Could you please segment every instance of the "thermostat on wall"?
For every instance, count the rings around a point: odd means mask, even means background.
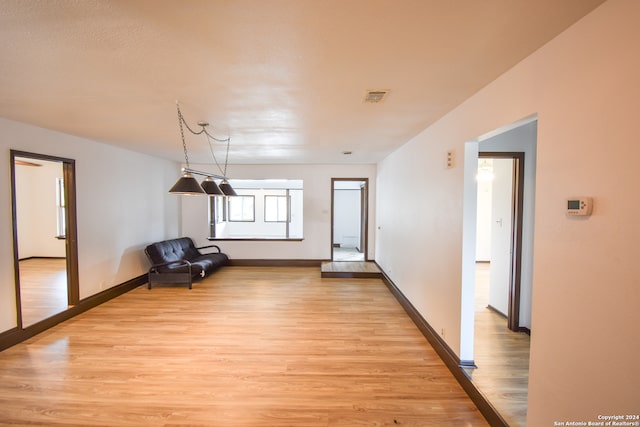
[[[592,212],[593,202],[591,197],[578,197],[567,199],[567,215],[573,215],[584,216],[591,215]]]

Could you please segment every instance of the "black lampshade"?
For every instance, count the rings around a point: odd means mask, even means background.
[[[189,173],[184,173],[169,191],[169,193],[173,194],[192,195],[201,195],[206,194],[204,190],[193,176]]]
[[[232,196],[237,196],[237,194],[233,188],[231,186],[227,180],[223,180],[219,186],[220,190],[225,194],[223,195]]]
[[[206,194],[215,196],[216,195],[224,195],[223,191],[221,190],[215,182],[212,177],[208,177],[202,181],[201,186]]]

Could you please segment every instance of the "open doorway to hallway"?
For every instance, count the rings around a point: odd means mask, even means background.
[[[327,277],[356,278],[381,277],[381,272],[378,266],[373,262],[368,260],[368,220],[369,204],[368,200],[369,184],[368,178],[331,178],[331,261],[321,263],[321,277]]]
[[[476,261],[490,261],[489,296],[489,307],[506,318],[506,325],[510,330],[518,332],[529,329],[521,327],[520,322],[521,303],[525,304],[528,311],[530,310],[531,299],[521,299],[522,236],[523,210],[524,168],[525,154],[521,152],[480,152],[477,178],[477,189]]]
[[[531,301],[533,261],[533,239],[537,121],[534,117],[491,133],[475,142],[468,143],[465,149],[465,198],[464,217],[466,226],[463,237],[465,246],[463,264],[461,341],[461,362],[467,375],[490,403],[511,426],[526,425],[528,391],[529,333],[531,329]],[[485,228],[480,224],[482,217],[486,223]],[[500,177],[505,185],[499,185]],[[482,206],[489,205],[488,211]]]
[[[478,162],[477,193],[476,257],[475,294],[474,361],[477,368],[466,372],[511,426],[525,425],[526,419],[528,392],[529,352],[529,334],[519,333],[520,283],[521,233],[517,232],[522,223],[521,190],[521,168],[519,163],[524,161],[523,153],[499,153],[492,155],[480,152]]]
[[[79,295],[77,253],[77,234],[75,208],[75,160],[33,153],[10,150],[11,160],[13,235],[17,317],[18,329],[27,329],[52,317],[78,303]]]
[[[332,261],[337,262],[343,261],[350,262],[363,262],[367,260],[367,246],[368,242],[367,235],[368,209],[368,178],[359,179],[353,178],[332,178],[332,231],[331,235],[332,249]]]

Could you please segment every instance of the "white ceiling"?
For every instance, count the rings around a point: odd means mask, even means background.
[[[0,116],[180,161],[184,160],[174,102],[178,100],[186,120],[193,126],[201,119],[210,122],[217,137],[231,136],[230,163],[370,163],[378,161],[596,7],[603,0],[204,0],[200,1],[130,0],[108,1],[86,0],[0,0]],[[211,157],[204,139],[187,135],[190,161],[211,162]],[[362,103],[366,90],[390,89],[386,101],[376,104]]]

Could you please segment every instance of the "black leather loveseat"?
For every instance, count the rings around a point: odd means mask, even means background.
[[[213,245],[197,248],[190,237],[182,237],[154,243],[146,247],[145,252],[152,264],[148,274],[148,288],[151,289],[153,283],[174,283],[187,284],[191,290],[193,280],[211,273],[223,266],[228,265],[229,259],[227,255],[221,252],[217,245]],[[218,252],[204,253],[199,250],[214,248]]]

